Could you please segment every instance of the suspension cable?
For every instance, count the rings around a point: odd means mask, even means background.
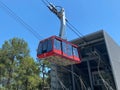
[[[41,0],[48,3],[50,2],[47,0]]]
[[[68,23],[66,24],[68,28],[72,31],[80,38],[82,38],[82,39],[82,41],[86,43],[86,40],[81,37],[83,36],[80,36],[79,33],[77,33]]]
[[[4,10],[5,11],[9,14],[8,15],[14,19],[24,27],[27,29],[25,30],[27,30],[33,34],[39,41],[41,37],[42,39],[43,37],[38,33],[29,25],[20,17],[16,14],[14,13],[16,12],[14,12],[6,5],[2,2],[0,0],[0,5]]]
[[[85,36],[81,33],[80,32],[79,30],[68,21],[68,19],[66,19],[67,25],[67,27],[71,30],[80,38],[82,38],[82,39],[86,44],[87,41],[83,38],[81,37]],[[44,4],[44,5],[48,7],[48,5],[52,5],[51,4],[48,0],[41,0]],[[54,7],[58,7],[63,8],[61,6],[56,6]]]
[[[46,2],[47,1],[41,0],[44,4],[46,6],[48,6],[47,2],[48,3],[48,1]]]
[[[80,32],[76,27],[71,24],[68,20],[65,21],[75,30],[80,34],[78,35],[81,35],[82,37],[85,36],[81,33]]]

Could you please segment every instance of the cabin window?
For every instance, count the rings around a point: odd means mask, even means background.
[[[67,54],[70,56],[72,56],[72,45],[68,44],[67,47]]]
[[[64,42],[62,42],[62,49],[63,53],[67,54],[67,44]]]
[[[42,42],[42,53],[43,53],[47,52],[47,48],[48,40],[46,40]]]
[[[40,42],[38,49],[38,54],[40,54],[48,52],[52,50],[52,40],[48,39],[50,40],[47,40]]]
[[[60,41],[56,39],[54,39],[54,48],[58,50],[61,50],[61,41]]]
[[[39,54],[43,53],[42,52],[42,43],[40,41],[39,46],[37,52]]]
[[[77,57],[79,57],[77,48],[73,47],[73,55]]]
[[[50,39],[49,38],[47,48],[47,52],[51,51],[52,49],[52,40]]]

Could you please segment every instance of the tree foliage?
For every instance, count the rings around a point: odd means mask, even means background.
[[[38,62],[40,70],[40,74],[42,81],[41,87],[42,85],[41,89],[44,90],[44,88],[49,88],[50,86],[50,79],[51,81],[50,76],[50,63],[47,61],[38,60]]]
[[[40,78],[40,73],[41,67],[40,63],[36,62],[35,61],[32,57],[30,57],[29,53],[30,51],[28,47],[28,44],[22,39],[17,38],[13,38],[13,39],[8,40],[10,41],[5,41],[4,45],[3,43],[1,50],[0,48],[0,89],[7,90],[40,90],[38,89],[42,87],[42,83],[43,83],[41,76]]]

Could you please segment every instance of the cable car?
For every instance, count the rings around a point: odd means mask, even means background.
[[[60,38],[61,37],[54,36],[52,36],[44,40],[40,41],[37,51],[37,57],[42,60],[47,60],[51,62],[56,64],[65,66],[75,64],[80,63],[80,59],[78,53],[77,46],[65,40]]]

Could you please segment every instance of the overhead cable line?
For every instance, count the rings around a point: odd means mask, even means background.
[[[80,38],[81,38],[83,37],[79,35],[80,34],[75,31],[77,30],[74,30],[67,22],[67,27],[73,32]],[[85,42],[87,42],[83,39],[82,39],[84,43]]]
[[[83,38],[82,38],[83,36],[82,32],[81,34],[80,32],[77,28],[70,23],[68,19],[66,19],[67,25],[67,27],[71,30],[72,30],[80,39],[81,37],[84,43],[85,42],[87,41]],[[53,7],[53,5],[47,0],[41,0],[44,4],[46,6],[49,8],[49,6]],[[55,9],[55,7],[58,8],[56,7],[63,8],[61,6],[54,6]]]
[[[47,0],[45,0],[46,2],[50,4],[51,3]]]
[[[78,35],[85,36],[81,33],[80,32],[75,26],[74,26],[66,19],[66,22],[78,33],[80,34]]]
[[[44,4],[46,6],[47,6],[49,5],[45,2],[47,1],[41,0]]]
[[[39,38],[43,38],[40,34],[35,31],[31,26],[26,23],[25,22],[23,19],[16,14],[6,5],[2,2],[0,0],[0,5],[4,10],[5,11],[9,14],[8,15],[14,19],[24,27],[30,32],[39,40],[41,39]]]
[[[67,25],[68,28],[75,33],[78,37],[82,39],[84,43],[88,42],[83,38],[84,36],[79,30],[66,19]]]
[[[71,27],[68,23],[67,26],[70,30],[71,28],[71,32],[72,30],[78,37],[82,37]]]

